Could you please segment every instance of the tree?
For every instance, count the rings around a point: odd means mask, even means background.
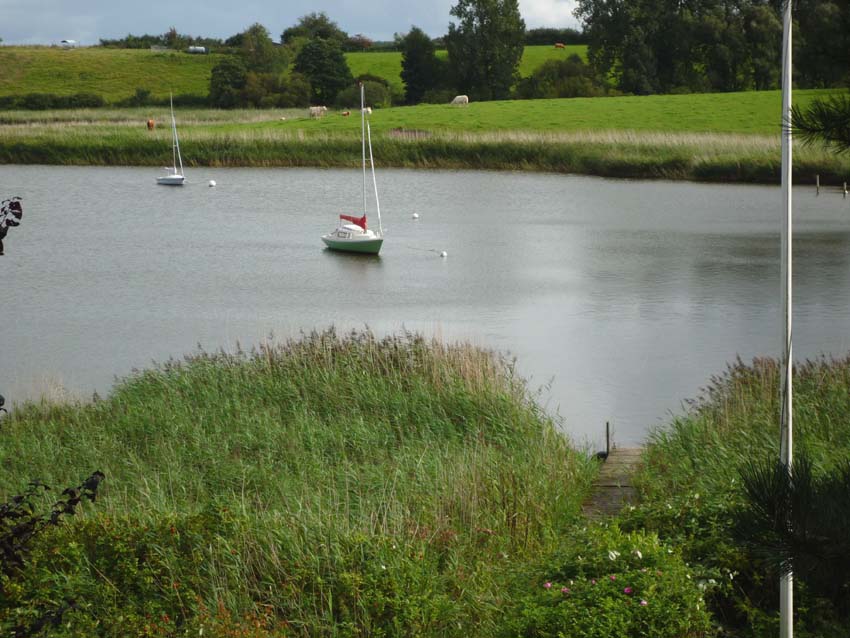
[[[458,4],[451,9],[450,14],[459,20],[457,24],[450,24],[446,40],[450,67],[457,88],[460,92],[469,94],[475,99],[501,99],[509,97],[511,88],[518,76],[517,71],[524,47],[525,24],[519,13],[517,0],[458,0]]]
[[[805,111],[798,106],[792,108],[792,120],[795,132],[799,134],[806,143],[820,142],[840,153],[850,151],[850,95],[837,95],[825,100],[816,100]]]
[[[239,52],[244,61],[247,68],[254,72],[263,73],[281,70],[287,66],[289,61],[283,51],[275,46],[266,28],[259,23],[255,23],[246,29],[241,35],[239,47]]]
[[[243,104],[243,90],[246,84],[248,71],[244,63],[240,58],[232,57],[225,57],[213,68],[211,73],[209,98],[212,105],[221,108],[234,108]]]
[[[348,51],[366,51],[372,47],[374,43],[371,39],[362,34],[356,34],[346,39],[345,48]]]
[[[293,67],[295,71],[304,75],[310,82],[312,88],[311,97],[314,103],[321,104],[332,104],[338,92],[353,82],[353,78],[344,56],[341,46],[336,41],[317,38],[306,43],[297,56]]]
[[[281,42],[287,45],[292,44],[295,39],[304,38],[311,40],[318,38],[336,42],[342,47],[348,39],[348,34],[344,31],[323,12],[314,12],[301,17],[295,25],[284,30],[281,36]]]
[[[563,60],[549,60],[545,62],[534,71],[530,77],[522,79],[517,87],[516,95],[523,99],[589,97],[605,95],[605,87],[596,82],[589,66],[585,64],[579,56],[574,54]]]
[[[439,85],[439,61],[436,57],[434,44],[428,36],[419,28],[414,26],[407,35],[401,39],[402,63],[401,78],[405,85],[405,100],[407,104],[415,104],[421,102],[424,94]]]

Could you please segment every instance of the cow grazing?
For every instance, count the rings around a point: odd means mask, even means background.
[[[309,114],[311,118],[318,118],[323,117],[324,113],[328,110],[326,106],[310,106],[309,109]]]
[[[363,110],[364,113],[368,115],[372,115],[372,111],[371,107],[364,107]]]
[[[147,122],[147,129],[150,131],[154,130],[155,126],[155,122],[154,119],[148,119]]]
[[[565,49],[565,44],[563,43],[558,42],[554,44],[554,48],[557,49]]]
[[[340,114],[344,117],[346,117],[350,116],[350,111],[345,111]]]
[[[450,104],[452,105],[463,106],[468,105],[469,99],[467,95],[459,95],[454,97]]]

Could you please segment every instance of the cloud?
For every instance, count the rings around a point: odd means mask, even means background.
[[[276,0],[206,0],[202,3],[175,3],[171,0],[148,0],[141,4],[136,0],[0,0],[0,35],[6,44],[55,43],[62,39],[74,39],[83,44],[96,44],[99,39],[122,37],[128,34],[162,34],[174,25],[180,33],[224,38],[241,31],[254,22],[262,23],[275,38],[301,16],[314,11],[323,11],[349,33],[362,33],[374,39],[384,40],[392,38],[393,33],[406,33],[414,24],[433,36],[445,35],[451,18],[449,12],[458,0],[406,0],[371,0],[368,11],[352,0],[290,0],[283,2]],[[578,23],[572,15],[576,0],[519,0],[520,11],[528,27],[577,27]]]
[[[547,27],[560,28],[578,28],[579,24],[573,13],[575,6],[575,0],[520,0],[519,5],[520,11],[526,23],[527,28]]]

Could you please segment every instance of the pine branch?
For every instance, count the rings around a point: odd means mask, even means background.
[[[835,149],[838,154],[850,150],[850,95],[837,95],[824,100],[816,100],[805,111],[798,106],[793,107],[792,111],[793,133],[801,137],[805,144],[821,143],[828,147]]]

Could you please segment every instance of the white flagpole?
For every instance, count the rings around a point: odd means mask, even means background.
[[[793,364],[792,341],[792,136],[791,125],[792,89],[792,0],[784,0],[782,63],[782,160],[781,176],[784,216],[782,231],[782,291],[784,318],[781,388],[780,453],[780,462],[791,474],[793,457],[792,444],[792,382]],[[793,638],[793,574],[789,572],[780,578],[780,638]]]

